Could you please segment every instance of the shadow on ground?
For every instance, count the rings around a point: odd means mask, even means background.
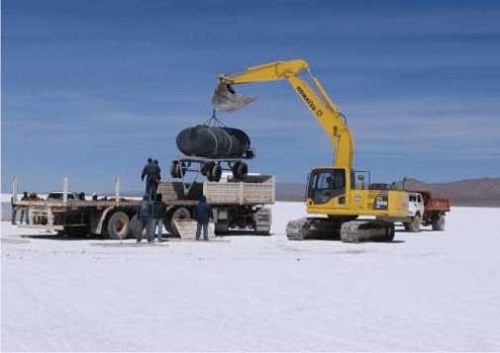
[[[230,236],[228,237],[237,236],[243,236],[262,237],[268,237],[274,234],[266,235],[258,235],[252,230],[229,230],[229,231],[223,234],[217,235],[223,237]]]
[[[46,234],[41,235],[20,235],[21,238],[42,239],[50,240],[65,241],[74,241],[95,240],[103,240],[102,236],[97,235],[77,236],[70,236],[63,234]]]

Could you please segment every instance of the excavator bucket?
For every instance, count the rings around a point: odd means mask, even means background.
[[[215,110],[220,111],[230,112],[238,110],[255,101],[256,96],[244,95],[236,94],[234,90],[231,85],[225,82],[219,82],[215,90],[214,94],[212,98],[212,104]]]

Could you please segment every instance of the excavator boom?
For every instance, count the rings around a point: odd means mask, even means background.
[[[252,83],[279,80],[283,80],[290,76],[299,74],[303,71],[309,69],[309,65],[305,60],[299,59],[294,59],[296,60],[271,62],[264,64],[247,68],[244,72],[233,75],[220,75],[219,79],[227,83],[235,84]]]
[[[296,60],[271,62],[266,64],[250,67],[240,73],[232,75],[228,75],[224,74],[219,76],[219,81],[213,101],[223,105],[228,101],[224,99],[234,93],[232,86],[240,84],[264,82],[282,80],[286,80],[305,104],[321,126],[331,141],[334,154],[334,166],[348,169],[352,169],[353,165],[353,137],[344,119],[339,110],[329,97],[318,79],[311,75],[314,87],[310,86],[307,81],[298,76],[305,71],[310,73],[309,65],[304,59],[294,59]],[[241,99],[237,99],[234,104],[242,106]]]

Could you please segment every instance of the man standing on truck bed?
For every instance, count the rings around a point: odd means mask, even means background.
[[[158,164],[158,161],[151,158],[147,158],[147,164],[145,165],[141,174],[141,181],[144,181],[144,177],[146,177],[146,188],[145,192],[148,196],[151,201],[155,199],[159,181],[161,178],[161,170]]]
[[[194,211],[194,215],[197,222],[196,236],[196,240],[200,240],[201,228],[203,228],[203,232],[204,240],[207,241],[208,239],[208,226],[209,220],[213,218],[212,206],[206,201],[205,195],[201,196],[199,201],[195,207]]]
[[[152,199],[155,201],[159,183],[161,179],[161,167],[160,169],[158,160],[154,159],[153,161],[154,169],[154,173],[152,181]]]

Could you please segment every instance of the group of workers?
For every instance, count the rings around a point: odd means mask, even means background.
[[[17,212],[20,211],[20,217],[19,224],[29,224],[29,212],[28,207],[22,206],[23,207],[18,207],[14,205],[14,199],[15,198],[11,197],[11,224],[17,224]],[[36,193],[32,193],[28,194],[25,190],[20,200],[23,201],[36,201],[43,200]]]
[[[141,174],[141,182],[146,178],[146,184],[145,193],[137,212],[138,225],[134,231],[137,243],[141,243],[144,230],[146,230],[147,240],[151,244],[155,239],[159,242],[165,241],[163,237],[163,222],[166,218],[167,214],[166,204],[162,201],[162,194],[158,192],[158,186],[161,179],[161,169],[156,159],[148,158]],[[213,219],[213,214],[212,207],[207,201],[205,196],[201,196],[194,210],[194,216],[197,222],[196,236],[196,240],[200,240],[202,231],[203,231],[203,240],[208,241],[208,226],[210,219]]]

